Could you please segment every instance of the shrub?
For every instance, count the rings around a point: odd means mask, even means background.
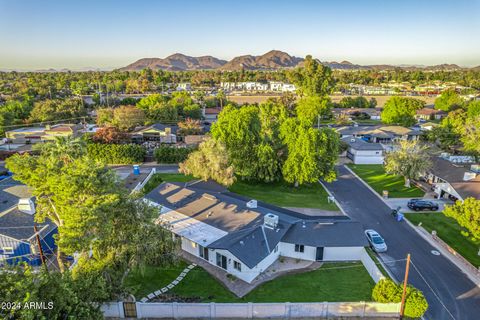
[[[131,144],[109,144],[91,143],[87,145],[87,149],[89,156],[97,160],[102,161],[108,164],[131,164],[143,162],[146,151],[145,148],[139,145]]]
[[[382,279],[377,283],[372,292],[372,297],[374,301],[382,303],[400,303],[402,296],[402,285],[398,285],[389,279]],[[409,284],[407,287],[404,315],[411,318],[420,318],[425,313],[428,308],[428,304],[422,292]]]
[[[180,148],[169,146],[160,146],[154,150],[154,157],[157,163],[177,163],[185,161],[190,153],[195,149],[191,148]]]

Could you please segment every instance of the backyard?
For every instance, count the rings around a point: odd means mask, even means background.
[[[415,186],[408,188],[404,186],[404,178],[400,176],[386,174],[383,165],[360,165],[348,164],[349,168],[353,170],[356,174],[374,189],[378,194],[382,195],[384,190],[388,190],[390,198],[415,198],[424,196],[424,191]]]
[[[374,286],[374,282],[360,262],[354,263],[325,263],[320,269],[300,274],[286,275],[263,284],[258,287],[241,299],[235,296],[204,270],[198,266],[189,272],[185,278],[168,293],[182,299],[189,299],[199,302],[307,302],[330,301],[371,301],[371,293]],[[158,290],[175,279],[187,265],[183,260],[178,265],[166,269],[158,267],[147,267],[144,271],[136,270],[130,273],[126,280],[126,284],[131,288],[131,292],[139,299],[154,291]]]
[[[476,267],[480,267],[480,256],[477,254],[480,246],[480,241],[476,241],[462,234],[463,229],[453,218],[447,217],[442,213],[434,212],[430,213],[406,213],[405,217],[415,225],[417,225],[421,222],[423,227],[429,232],[435,230],[440,238]]]
[[[327,193],[321,184],[317,183],[310,185],[301,186],[296,188],[285,183],[280,182],[267,184],[261,183],[249,183],[237,180],[229,189],[230,191],[282,207],[291,207],[314,208],[333,211],[337,211],[339,210],[335,203],[329,203]]]

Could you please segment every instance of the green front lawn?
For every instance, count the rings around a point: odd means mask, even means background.
[[[255,199],[283,207],[291,207],[316,208],[326,210],[337,211],[339,210],[335,203],[328,203],[327,198],[329,196],[321,184],[317,183],[307,186],[306,185],[296,188],[288,184],[279,182],[267,184],[263,183],[250,183],[238,180],[228,189],[231,191]]]
[[[415,186],[408,188],[404,187],[404,178],[400,176],[390,175],[386,174],[383,165],[359,165],[349,164],[348,166],[362,179],[374,189],[378,194],[383,195],[383,190],[389,190],[389,198],[412,198],[423,197],[424,193],[422,190]]]
[[[353,263],[325,263],[320,269],[300,274],[286,275],[263,284],[255,289],[243,298],[238,298],[224,287],[199,266],[191,270],[183,280],[169,292],[183,298],[192,298],[200,302],[307,302],[330,301],[371,301],[371,292],[374,286],[374,282],[360,261]],[[146,267],[144,274],[138,270],[131,272],[126,280],[126,284],[131,288],[131,292],[139,299],[165,286],[175,279],[188,264],[182,262],[177,266],[166,269],[151,267]]]
[[[415,225],[418,225],[421,221],[422,227],[431,233],[434,229],[440,238],[476,267],[480,267],[480,257],[478,253],[480,246],[480,240],[475,241],[471,238],[464,236],[462,233],[465,229],[460,226],[453,218],[447,217],[442,212],[434,212],[430,213],[406,213],[405,217]]]

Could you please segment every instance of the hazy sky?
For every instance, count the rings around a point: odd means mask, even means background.
[[[174,1],[70,0],[55,1],[42,0],[0,0],[0,68],[20,69],[106,67],[121,67],[143,57],[163,57],[178,52],[193,56],[210,55],[225,59],[244,54],[262,54],[272,49],[282,50],[296,56],[311,54],[320,60],[333,61],[347,60],[361,64],[429,64],[454,63],[464,66],[480,66],[480,0],[404,0],[312,1],[290,0],[191,1],[187,0]]]

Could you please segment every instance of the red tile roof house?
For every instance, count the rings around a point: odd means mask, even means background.
[[[423,108],[419,110],[418,110],[416,114],[416,118],[418,119],[431,120],[439,120],[447,116],[447,112],[440,110],[429,108]]]

